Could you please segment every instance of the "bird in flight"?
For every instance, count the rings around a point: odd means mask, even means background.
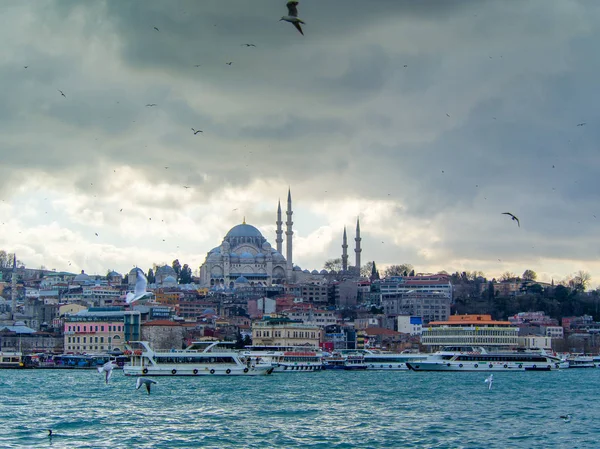
[[[572,415],[571,414],[567,414],[565,415],[561,415],[560,418],[564,420],[566,422],[570,422],[570,421],[572,417]]]
[[[493,374],[490,374],[490,376],[484,380],[484,382],[489,384],[489,388],[487,389],[491,390],[492,389],[493,379]]]
[[[242,44],[242,46],[251,47],[256,47],[256,46],[255,44],[251,44],[245,43],[247,44]]]
[[[231,66],[232,64],[232,62],[228,62],[225,64]]]
[[[94,234],[98,237],[99,236],[98,233],[96,233]]]
[[[24,66],[25,69],[29,68],[27,67],[29,66]]]
[[[300,3],[296,0],[289,0],[286,4],[288,11],[288,15],[281,18],[280,21],[285,21],[293,24],[300,33],[304,35],[300,24],[305,24],[305,22],[298,18],[297,5]]]
[[[186,189],[189,189],[191,187],[189,186],[184,186],[186,185],[182,186]]]
[[[99,366],[98,365],[97,369],[100,374],[105,373],[105,383],[108,384],[110,377],[111,379],[113,369],[117,367],[117,364],[111,361],[110,361],[106,363],[101,367]]]
[[[518,218],[516,216],[509,212],[506,212],[501,214],[505,214],[508,215],[513,218],[511,219],[515,221],[516,221],[519,227],[520,227],[520,222]]]
[[[193,66],[196,67],[196,68],[202,66],[200,64],[197,64]]]
[[[578,127],[584,126],[587,124],[584,122],[577,124]]]
[[[157,106],[157,104],[147,104],[146,107],[152,107]]]
[[[142,377],[138,377],[137,381],[136,382],[136,390],[140,389],[141,386],[144,385],[148,393],[149,395],[150,393],[152,384],[157,384],[157,382],[153,380],[146,378]]]
[[[157,31],[159,31],[159,30],[155,25],[154,29]]]
[[[196,130],[193,128],[190,129],[193,131],[194,135],[198,134],[199,133],[203,133],[203,131],[201,130]]]
[[[60,93],[62,96],[66,98],[66,96],[61,90],[57,89]]]

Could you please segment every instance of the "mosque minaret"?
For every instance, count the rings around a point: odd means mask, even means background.
[[[356,241],[355,256],[355,268],[357,275],[360,275],[361,263],[361,251],[362,253],[361,245],[360,226],[359,219],[357,216],[356,232],[355,243]]]
[[[282,253],[282,246],[283,240],[282,236],[283,232],[282,227],[283,224],[282,219],[282,215],[280,201],[278,201],[277,217],[276,226],[277,224],[276,237],[276,246],[277,252]]]
[[[291,191],[289,188],[288,192],[287,205],[287,209],[286,213],[287,217],[286,226],[286,243],[287,277],[288,281],[291,281],[293,276],[292,246],[293,231],[292,228],[293,223],[292,218],[293,213],[292,208]]]
[[[348,266],[348,258],[347,247],[348,249],[347,238],[346,227],[344,226],[343,238],[342,249],[342,270],[343,272],[347,272]]]

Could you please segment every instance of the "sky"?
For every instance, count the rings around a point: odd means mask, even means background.
[[[297,5],[305,35],[279,18],[287,13],[284,0],[262,0],[28,1],[0,2],[0,218],[0,248],[13,253],[28,267],[104,274],[110,268],[126,274],[133,266],[148,267],[177,259],[197,270],[211,248],[218,246],[229,229],[245,220],[258,228],[274,247],[277,200],[284,202],[290,187],[294,213],[294,263],[307,270],[321,269],[325,260],[340,257],[343,226],[348,226],[351,263],[355,222],[360,217],[362,236],[362,264],[374,260],[379,267],[410,262],[418,272],[479,270],[490,279],[508,271],[518,274],[532,268],[542,281],[563,280],[579,270],[590,272],[593,286],[600,284],[600,119],[598,74],[600,70],[600,3],[592,0],[523,0],[516,2],[473,0],[306,0]],[[518,215],[520,226],[502,212]]]

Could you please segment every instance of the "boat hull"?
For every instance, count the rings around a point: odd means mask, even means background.
[[[239,366],[223,367],[193,366],[177,367],[179,366],[165,367],[156,367],[148,366],[144,367],[134,366],[124,366],[123,371],[126,376],[165,376],[169,377],[184,376],[190,376],[194,377],[203,376],[259,376],[270,375],[275,368],[271,366],[259,367],[245,367]]]
[[[549,371],[561,368],[560,364],[544,363],[545,364],[533,363],[520,363],[508,362],[504,363],[500,362],[494,363],[458,362],[432,362],[424,361],[422,362],[407,362],[406,364],[409,369],[415,371],[472,371],[495,372],[500,371],[504,372],[527,371]]]

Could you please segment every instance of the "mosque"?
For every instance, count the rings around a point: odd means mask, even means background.
[[[302,271],[300,267],[293,265],[293,231],[291,190],[288,190],[285,230],[286,250],[285,257],[283,253],[283,226],[281,205],[278,203],[277,211],[276,248],[272,246],[256,227],[244,222],[231,228],[224,238],[221,244],[208,252],[205,261],[200,268],[200,285],[217,289],[228,289],[244,285],[266,285],[301,282],[307,281],[311,277],[321,277],[335,273],[324,270]],[[357,220],[355,254],[356,260],[355,267],[360,267],[360,255],[362,250],[360,246],[360,226]],[[343,267],[342,272],[347,272],[348,264],[346,229],[344,229],[342,263]]]

